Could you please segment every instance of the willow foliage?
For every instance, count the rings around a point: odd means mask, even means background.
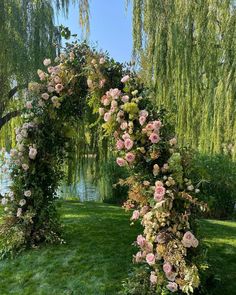
[[[226,149],[236,158],[236,119],[235,115],[236,109],[236,61],[235,57],[236,51],[236,10],[234,1],[225,0],[133,0],[133,26],[134,54],[141,59],[143,76],[148,84],[154,87],[156,95],[156,104],[162,104],[176,114],[176,131],[181,144],[188,144],[204,152],[218,153]]]

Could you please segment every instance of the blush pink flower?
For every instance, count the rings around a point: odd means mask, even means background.
[[[124,76],[121,80],[122,83],[126,83],[130,78],[129,75],[125,75],[127,76]]]
[[[122,135],[122,138],[123,140],[130,139],[130,135],[126,132]]]
[[[48,100],[49,98],[49,94],[48,93],[43,93],[41,96],[44,100]]]
[[[182,242],[183,245],[187,248],[193,247],[197,247],[199,243],[198,241],[193,234],[189,231],[185,233],[181,242]]]
[[[135,159],[135,155],[132,153],[130,152],[126,154],[125,159],[128,161],[126,162],[133,163]]]
[[[123,98],[121,99],[123,103],[124,102],[125,103],[129,101],[129,97],[130,96],[126,95],[121,97]]]
[[[149,135],[149,140],[154,144],[159,142],[160,140],[160,139],[159,135],[153,132],[154,133],[151,133],[150,137]]]
[[[131,138],[126,138],[128,139],[125,139],[124,144],[126,149],[128,150],[132,149],[132,148],[134,144],[133,140],[129,139]]]
[[[159,130],[161,128],[162,124],[160,120],[157,120],[153,122],[153,125],[154,129]]]
[[[154,265],[155,263],[155,255],[152,253],[148,253],[146,257],[146,260],[149,265]]]
[[[44,59],[43,63],[44,65],[45,66],[49,66],[51,63],[51,59]]]
[[[104,106],[108,106],[110,103],[110,101],[106,96],[103,100],[103,104]]]
[[[163,264],[163,271],[167,274],[172,272],[172,265],[168,262],[167,262]]]
[[[146,122],[146,117],[145,116],[141,116],[139,119],[139,122],[141,126]]]
[[[166,287],[168,287],[166,288],[172,292],[176,292],[178,289],[178,285],[174,282],[169,282]]]
[[[146,239],[141,235],[138,235],[137,238],[136,243],[137,241],[137,243],[140,247],[144,247],[146,243]]]
[[[123,142],[120,138],[116,143],[116,146],[118,150],[122,150],[124,147],[124,140]]]
[[[137,220],[139,218],[140,214],[138,210],[134,210],[132,215],[131,220]]]
[[[148,131],[152,131],[154,128],[153,124],[152,123],[148,123],[146,127],[144,128]]]
[[[148,112],[145,110],[141,110],[139,114],[140,116],[141,118],[141,116],[148,117]]]
[[[157,283],[157,278],[156,273],[152,271],[150,276],[150,280],[151,284],[156,285]]]
[[[64,86],[61,84],[57,84],[55,87],[56,92],[59,93],[64,89]]]
[[[124,122],[122,122],[120,126],[121,130],[126,130],[128,126],[128,124],[125,120]]]
[[[55,76],[54,78],[54,82],[57,84],[60,84],[61,82],[61,78],[59,76]]]
[[[106,112],[104,115],[104,121],[107,122],[111,120],[111,113],[110,112]]]
[[[121,167],[125,166],[127,163],[123,158],[118,157],[116,160],[116,163]]]
[[[143,256],[141,251],[140,251],[136,253],[135,258],[136,263],[140,263],[143,259]]]
[[[155,201],[159,202],[163,200],[165,193],[166,189],[162,186],[157,186],[155,189],[154,197]]]

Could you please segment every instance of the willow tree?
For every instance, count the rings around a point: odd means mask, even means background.
[[[236,54],[236,14],[235,1],[225,0],[142,0],[133,0],[133,32],[134,54],[141,60],[143,76],[148,84],[155,88],[156,97],[156,104],[162,105],[176,113],[176,130],[180,143],[187,144],[204,152],[210,152],[214,153],[221,152],[226,146],[236,159],[236,148],[235,144],[236,136]]]
[[[60,35],[58,27],[55,26],[54,17],[54,11],[68,13],[69,4],[78,2],[80,5],[80,22],[83,26],[86,22],[87,30],[89,25],[88,20],[88,12],[85,8],[88,4],[87,0],[36,0],[32,1],[28,0],[1,0],[0,3],[0,129],[10,120],[20,113],[21,100],[14,100],[15,94],[18,93],[18,97],[23,98],[28,82],[36,78],[35,75],[37,69],[41,67],[41,61],[46,57],[54,58],[58,47],[55,45],[60,43]],[[9,134],[9,129],[6,133]]]

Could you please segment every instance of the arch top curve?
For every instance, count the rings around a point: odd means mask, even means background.
[[[192,260],[199,242],[192,232],[190,215],[192,206],[207,208],[193,196],[197,191],[186,175],[183,155],[178,147],[170,121],[164,109],[157,110],[153,103],[153,93],[145,88],[139,75],[111,59],[104,53],[98,52],[86,44],[74,42],[68,45],[64,53],[57,57],[54,63],[49,59],[44,60],[44,70],[38,70],[39,81],[30,83],[23,117],[24,123],[16,132],[17,149],[11,151],[12,162],[11,166],[13,183],[9,194],[4,197],[5,217],[0,233],[2,240],[2,253],[18,251],[26,247],[38,245],[42,242],[62,243],[60,222],[55,205],[56,191],[61,180],[63,161],[67,157],[74,133],[72,126],[79,126],[80,134],[84,142],[86,127],[92,129],[93,139],[88,153],[99,153],[100,157],[104,154],[104,139],[108,143],[108,147],[116,157],[117,165],[128,168],[130,176],[119,183],[129,185],[129,197],[123,206],[127,209],[134,209],[131,219],[132,222],[140,220],[144,229],[143,234],[138,236],[136,243],[139,248],[134,260],[143,265],[150,280],[151,288],[158,290],[180,291],[187,294],[199,286],[199,265]]]

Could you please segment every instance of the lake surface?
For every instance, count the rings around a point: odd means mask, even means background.
[[[89,201],[94,201],[98,202],[102,201],[102,195],[99,188],[99,185],[95,183],[93,178],[90,163],[90,159],[87,164],[83,165],[83,169],[78,173],[78,180],[74,184],[68,185],[64,182],[59,188],[57,193],[59,198],[67,199],[68,198],[72,198],[77,199],[82,202]],[[4,195],[4,194],[8,192],[11,184],[11,180],[10,178],[9,171],[3,173],[0,168],[0,194]],[[0,166],[1,168],[1,161]]]

